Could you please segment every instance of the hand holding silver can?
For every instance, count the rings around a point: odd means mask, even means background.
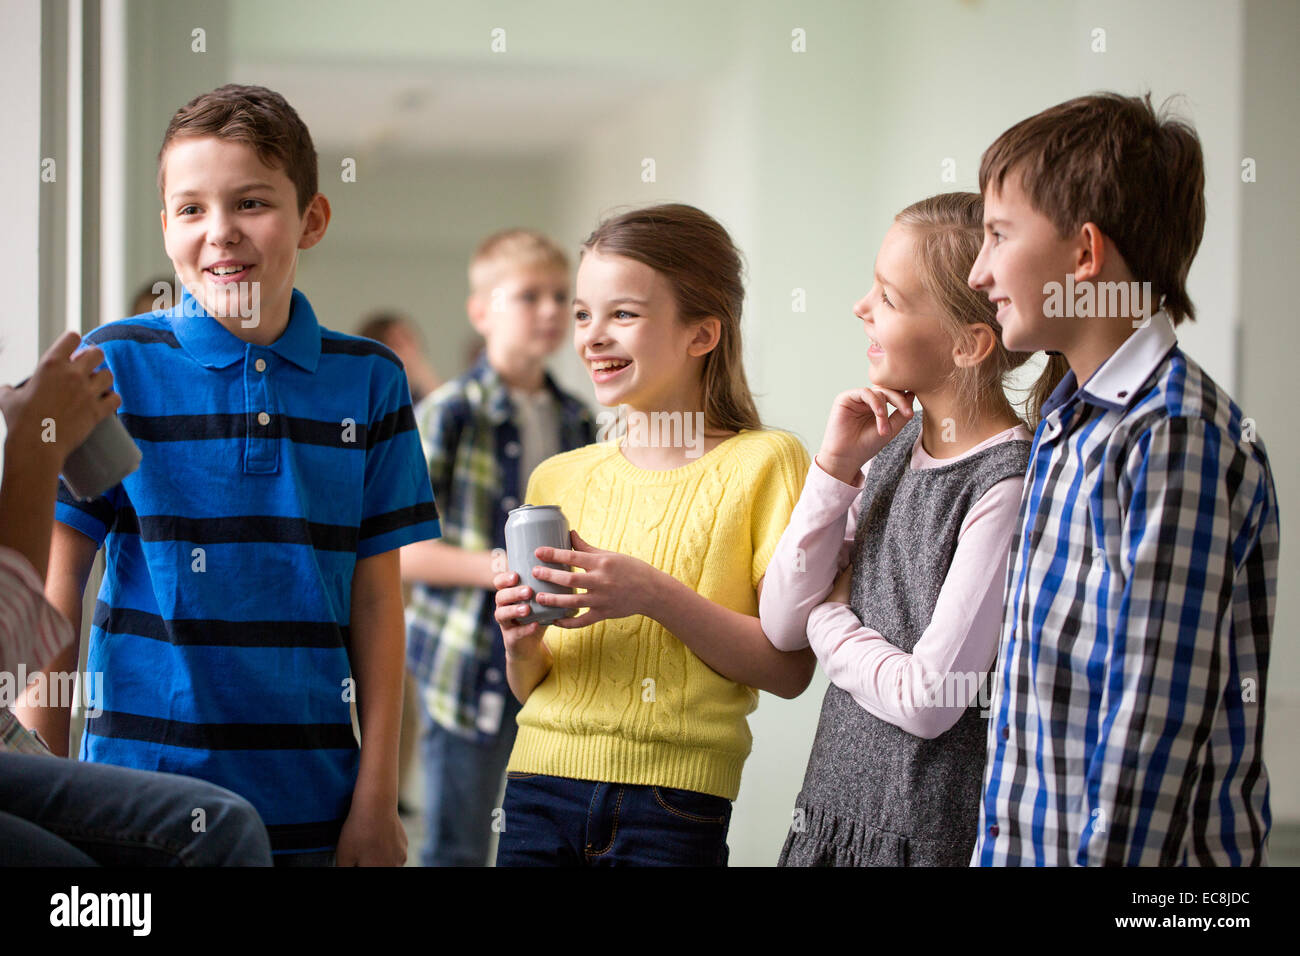
[[[544,546],[563,549],[571,548],[568,522],[560,508],[552,505],[538,506],[525,504],[511,511],[508,516],[505,529],[507,557],[510,571],[518,575],[519,583],[532,589],[534,596],[529,602],[531,613],[517,620],[520,625],[532,623],[546,624],[575,614],[572,609],[543,605],[536,600],[537,593],[572,594],[574,589],[538,579],[532,575],[532,568],[539,566],[565,571],[572,570],[566,566],[550,562],[541,562],[536,555],[536,549]]]

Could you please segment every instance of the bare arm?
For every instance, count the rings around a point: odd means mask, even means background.
[[[362,864],[401,865],[405,858],[406,845],[397,816],[397,759],[402,693],[404,630],[398,553],[391,551],[357,560],[353,576],[350,621],[352,640],[350,659],[355,680],[358,718],[361,729],[360,766],[351,808],[338,849],[339,866]]]
[[[434,540],[423,540],[401,547],[400,552],[400,571],[402,581],[416,582],[445,587],[472,587],[490,589],[494,587],[493,553],[488,551],[472,551]]]
[[[776,649],[764,634],[759,618],[723,607],[706,598],[658,568],[631,556],[594,548],[572,530],[573,550],[540,547],[535,554],[539,561],[581,568],[580,572],[566,572],[539,565],[533,572],[535,577],[567,587],[584,589],[584,593],[563,594],[539,593],[536,598],[541,604],[572,609],[590,608],[584,615],[557,621],[553,626],[567,629],[585,627],[602,620],[641,614],[654,619],[690,648],[704,663],[726,678],[788,698],[797,697],[807,686],[816,667],[815,654],[809,647],[787,652]],[[497,618],[500,622],[506,600],[521,600],[525,594],[505,598],[499,590]],[[760,578],[756,591],[760,602],[764,582]]]
[[[514,620],[529,613],[530,608],[526,601],[530,598],[532,589],[518,584],[519,578],[516,573],[507,571],[497,575],[493,585],[497,587],[495,616],[502,631],[506,652],[508,685],[518,701],[524,703],[533,690],[544,680],[554,664],[553,655],[542,639],[546,626],[535,622],[520,626]]]
[[[793,651],[782,651],[775,648],[765,635],[758,618],[727,609],[704,597],[669,575],[659,571],[653,578],[650,615],[687,646],[714,671],[736,682],[761,689],[785,698],[796,698],[809,685],[816,666],[816,654],[808,647]],[[761,579],[757,590],[761,600],[763,584]]]

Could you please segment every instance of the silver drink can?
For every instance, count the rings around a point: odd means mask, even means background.
[[[538,547],[546,546],[563,549],[571,548],[568,522],[560,508],[552,505],[537,506],[525,504],[509,512],[505,528],[506,548],[509,569],[519,576],[519,584],[532,588],[534,593],[573,594],[574,589],[534,578],[531,572],[533,567],[541,566],[569,572],[569,566],[540,561],[534,553]],[[518,624],[547,623],[576,614],[573,609],[542,605],[534,598],[529,601],[532,613],[518,619]]]
[[[64,482],[75,497],[82,500],[90,500],[103,494],[136,470],[142,460],[142,453],[116,413],[99,422],[80,446],[69,454],[63,465],[62,476]]]

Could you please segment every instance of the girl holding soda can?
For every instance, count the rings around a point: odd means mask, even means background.
[[[731,811],[752,739],[745,717],[757,707],[759,689],[792,699],[807,687],[816,662],[811,650],[781,652],[766,639],[757,616],[763,576],[802,487],[810,458],[796,436],[761,425],[741,362],[740,320],[743,297],[740,256],[724,227],[690,205],[664,205],[626,213],[603,222],[583,245],[575,298],[575,347],[593,379],[598,402],[621,413],[602,413],[601,421],[623,420],[622,434],[548,459],[534,470],[525,498],[532,505],[556,505],[573,527],[567,547],[543,546],[510,557],[511,572],[497,575],[497,617],[506,643],[508,683],[523,706],[507,774],[497,865],[726,865]],[[570,615],[546,625],[533,621],[534,603]],[[537,581],[572,593],[549,593],[520,580],[521,566]]]

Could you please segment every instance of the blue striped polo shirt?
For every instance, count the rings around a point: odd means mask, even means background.
[[[403,367],[393,353],[378,343],[321,328],[306,297],[295,289],[286,331],[268,347],[245,342],[218,324],[186,291],[171,312],[135,316],[99,327],[84,338],[103,350],[122,399],[119,415],[144,454],[139,469],[98,500],[78,502],[61,486],[56,518],[106,547],[106,568],[90,631],[88,670],[102,674],[102,695],[88,714],[80,759],[200,777],[239,793],[258,808],[277,853],[334,848],[358,777],[359,753],[350,718],[350,596],[356,560],[439,535],[438,518]]]

